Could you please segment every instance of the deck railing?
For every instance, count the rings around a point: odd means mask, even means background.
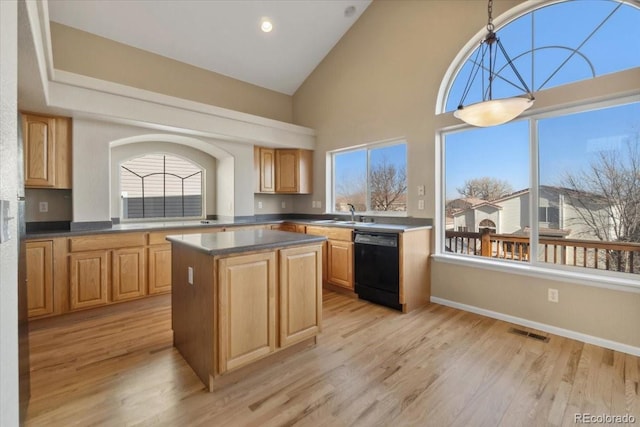
[[[557,238],[542,236],[539,240],[538,261],[550,263],[640,274],[640,243],[605,242],[601,241]],[[523,261],[530,260],[530,244],[528,236],[518,236],[492,233],[486,229],[482,232],[466,232],[446,231],[445,244],[447,252]]]

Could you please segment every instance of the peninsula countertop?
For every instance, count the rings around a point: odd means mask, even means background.
[[[173,235],[167,236],[167,240],[175,244],[182,244],[198,251],[206,253],[213,256],[254,251],[323,242],[327,239],[324,237],[284,231],[257,229],[259,230],[245,230],[208,233],[177,235]]]

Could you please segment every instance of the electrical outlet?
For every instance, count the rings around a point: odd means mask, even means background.
[[[188,267],[188,283],[191,285],[193,285],[193,276],[194,272],[193,267]]]
[[[316,201],[316,207],[318,208],[322,208],[322,202],[320,201]]]
[[[258,209],[262,209],[263,208],[263,204],[260,200],[258,203]]]
[[[281,202],[281,207],[284,208],[286,208],[286,202],[284,201]]]
[[[311,206],[312,208],[316,208],[316,201],[312,201],[312,205]]]
[[[48,202],[44,201],[40,202],[39,203],[39,212],[44,213],[48,212]]]
[[[548,289],[548,301],[551,302],[558,303],[559,301],[559,292],[557,289],[549,288]]]
[[[419,185],[418,188],[418,195],[420,196],[424,196],[425,194],[425,186],[423,185]]]
[[[423,199],[419,199],[418,204],[418,209],[420,210],[424,210],[425,206],[424,208],[424,201]]]

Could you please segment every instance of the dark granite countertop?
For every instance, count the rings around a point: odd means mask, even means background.
[[[26,234],[27,239],[39,239],[97,234],[141,231],[146,232],[185,228],[202,228],[205,234],[207,228],[228,227],[275,224],[286,222],[319,226],[350,228],[357,230],[363,230],[389,232],[404,232],[428,228],[432,228],[425,219],[405,218],[394,218],[394,223],[384,222],[353,222],[346,220],[323,219],[316,218],[281,218],[265,219],[261,218],[249,219],[236,219],[232,218],[203,220],[134,222],[114,225],[106,228],[75,230],[65,230],[55,231],[51,230],[41,231],[31,231]],[[407,219],[407,223],[401,223],[403,219]],[[384,218],[379,220],[385,222]]]
[[[290,232],[273,230],[262,230],[245,230],[183,235],[171,235],[166,238],[174,244],[182,244],[198,251],[206,253],[213,256],[254,251],[268,249],[275,249],[284,247],[323,242],[327,238],[323,237]]]

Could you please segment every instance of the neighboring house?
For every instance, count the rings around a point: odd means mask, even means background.
[[[452,220],[448,229],[454,231],[461,231],[478,232],[485,228],[491,229],[493,233],[502,234],[528,235],[530,230],[529,207],[529,189],[524,189],[492,201],[480,200],[476,198],[457,199],[448,203]],[[586,225],[579,212],[588,209],[588,215],[599,217],[605,225],[610,227],[607,220],[607,209],[597,202],[594,195],[585,195],[581,200],[586,207],[573,205],[572,200],[578,200],[579,195],[574,191],[558,187],[546,186],[540,186],[538,217],[540,235],[548,237],[559,237],[592,240],[599,240],[590,226]]]

